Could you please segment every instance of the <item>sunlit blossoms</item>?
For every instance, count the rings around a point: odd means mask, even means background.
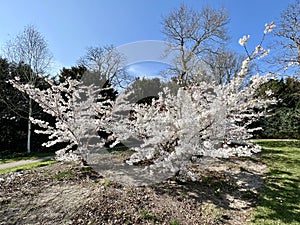
[[[273,30],[276,26],[274,22],[269,23],[265,24],[265,28],[264,33],[265,34],[272,32]]]
[[[153,101],[151,105],[132,105],[132,117],[123,114],[122,119],[110,120],[116,122],[109,125],[112,131],[117,135],[117,139],[121,142],[126,140],[129,137],[134,137],[142,141],[142,145],[132,148],[135,152],[127,162],[132,165],[147,162],[152,162],[149,166],[150,170],[163,172],[170,171],[176,172],[185,168],[190,163],[193,156],[206,156],[224,158],[235,156],[248,156],[260,150],[259,146],[247,143],[246,140],[250,138],[252,132],[256,129],[247,129],[248,125],[264,114],[256,113],[257,109],[262,108],[269,104],[273,103],[273,99],[268,99],[264,100],[253,98],[256,89],[264,82],[268,80],[268,77],[254,76],[249,86],[242,88],[242,83],[244,74],[240,72],[240,75],[227,85],[218,85],[202,82],[197,85],[186,88],[180,88],[176,95],[172,95],[167,88],[160,94],[158,99]],[[121,105],[125,105],[123,100]]]
[[[212,82],[200,82],[182,87],[173,95],[167,87],[151,104],[136,104],[126,100],[130,93],[121,94],[115,101],[105,100],[100,94],[100,89],[93,85],[86,86],[81,82],[75,80],[67,79],[64,83],[56,84],[48,79],[49,89],[41,90],[29,85],[18,84],[18,79],[11,81],[15,87],[26,93],[34,100],[48,113],[56,118],[55,124],[51,126],[48,122],[31,118],[33,122],[39,125],[43,129],[37,132],[49,135],[49,140],[44,146],[51,146],[58,143],[64,143],[68,145],[57,153],[62,158],[70,160],[87,159],[90,153],[97,151],[103,147],[104,142],[98,135],[97,131],[104,131],[111,136],[107,138],[112,142],[110,148],[119,143],[132,143],[128,146],[134,153],[127,159],[126,163],[133,166],[138,165],[144,165],[146,170],[151,174],[158,173],[176,173],[183,170],[188,174],[193,175],[187,169],[193,158],[205,156],[211,157],[224,158],[235,156],[248,156],[259,151],[261,147],[247,142],[252,136],[252,132],[260,128],[249,128],[249,125],[263,115],[264,110],[259,110],[275,102],[272,98],[272,92],[266,91],[268,99],[259,99],[255,94],[257,89],[271,77],[254,75],[246,85],[244,81],[247,76],[249,65],[255,59],[265,56],[268,52],[258,45],[252,53],[243,61],[239,73],[228,83],[218,85]],[[245,47],[250,35],[239,39],[239,44]],[[268,32],[275,26],[271,24],[268,27]]]
[[[266,34],[270,33],[275,27],[274,21],[270,23],[265,25],[264,35],[263,35],[259,45],[256,46],[254,50],[250,53],[247,48],[247,43],[250,37],[250,35],[244,36],[238,40],[239,44],[245,48],[248,58],[245,62],[244,60],[242,67],[241,72],[245,71],[245,68],[248,67],[249,61],[250,61],[257,58],[258,59],[265,57],[269,54],[270,50],[268,49],[264,49],[262,45],[263,42],[265,38]],[[244,65],[247,64],[246,66]]]
[[[36,133],[49,135],[49,141],[43,144],[45,147],[50,147],[59,143],[65,144],[65,146],[59,151],[57,153],[58,158],[65,161],[85,160],[89,150],[101,147],[103,143],[97,133],[100,128],[101,119],[97,118],[98,114],[105,115],[106,110],[110,108],[109,101],[96,101],[102,98],[99,94],[100,89],[93,85],[87,86],[76,80],[68,79],[64,82],[57,85],[51,79],[46,79],[50,87],[45,90],[41,90],[30,85],[18,83],[18,78],[10,82],[18,89],[26,93],[43,108],[45,112],[53,116],[56,120],[55,124],[49,124],[48,122],[32,118],[30,118],[33,123],[38,125],[42,130],[35,130]],[[72,150],[76,150],[75,154]]]
[[[241,46],[246,46],[247,43],[250,37],[250,35],[245,36],[245,34],[243,37],[238,40],[240,41],[238,41]]]

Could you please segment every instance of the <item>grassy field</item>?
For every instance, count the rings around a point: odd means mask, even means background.
[[[58,161],[52,160],[46,160],[48,161],[44,161],[32,163],[20,166],[12,167],[13,168],[1,169],[0,171],[0,175],[3,174],[10,172],[15,172],[19,171],[26,170],[39,167],[50,165],[57,162]]]
[[[54,154],[53,152],[49,152],[51,153],[45,152],[47,153],[33,153],[29,155],[26,153],[22,153],[3,158],[0,158],[0,164],[12,162],[23,160],[35,159],[43,157],[55,155]]]
[[[264,191],[260,195],[257,210],[254,216],[254,224],[264,225],[271,224],[285,225],[286,224],[300,224],[300,141],[287,141],[261,140],[256,142],[263,147],[262,156],[262,160],[268,166],[269,170],[267,174]]]
[[[2,164],[15,162],[23,160],[33,160],[49,156],[53,156],[55,154],[52,152],[45,152],[43,153],[33,153],[28,155],[27,153],[22,153],[14,155],[12,155],[9,157],[1,158],[0,161],[0,165]],[[13,172],[31,169],[33,168],[45,166],[52,164],[56,162],[55,160],[49,160],[51,159],[43,161],[31,163],[24,165],[17,166],[10,168],[4,169],[0,169],[0,174],[4,174],[9,172]]]

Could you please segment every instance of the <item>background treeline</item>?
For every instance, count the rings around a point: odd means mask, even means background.
[[[172,43],[167,52],[177,51],[173,66],[162,73],[168,77],[168,82],[163,82],[158,78],[151,79],[132,77],[126,70],[126,60],[113,46],[95,47],[87,48],[86,54],[79,59],[76,66],[69,68],[62,68],[57,76],[47,75],[52,61],[52,55],[42,34],[32,25],[26,26],[24,31],[4,44],[0,57],[0,156],[16,153],[54,151],[60,147],[45,148],[40,145],[47,140],[46,136],[34,134],[35,125],[30,122],[30,117],[54,123],[56,119],[44,113],[40,107],[23,94],[7,82],[17,76],[21,83],[32,85],[38,88],[47,88],[46,76],[58,84],[68,78],[79,80],[84,79],[85,84],[90,84],[101,81],[105,87],[112,87],[102,95],[112,100],[116,98],[117,92],[123,88],[133,89],[135,94],[131,96],[133,102],[149,104],[155,96],[167,86],[174,93],[181,85],[196,84],[203,81],[216,83],[221,85],[228,83],[239,74],[243,59],[252,57],[247,49],[246,42],[241,44],[246,51],[246,55],[240,55],[228,48],[230,37],[228,30],[229,16],[224,8],[216,9],[208,7],[198,11],[183,4],[180,7],[162,18],[162,31],[168,42]],[[300,56],[299,29],[300,13],[299,8],[300,0],[297,0],[284,9],[279,19],[275,21],[276,27],[271,23],[275,29],[272,35],[265,30],[260,45],[267,34],[270,41],[271,53],[263,63],[252,62],[249,66],[245,80],[245,86],[250,77],[257,72],[264,74],[271,72],[281,78],[271,80],[262,86],[257,93],[258,96],[266,97],[266,91],[271,89],[278,100],[277,104],[265,109],[269,112],[268,116],[262,118],[253,125],[264,128],[254,134],[256,138],[300,138],[300,87],[299,74]],[[277,71],[285,71],[283,76]],[[184,24],[179,27],[175,24]],[[264,51],[260,54],[268,53]]]
[[[28,103],[29,99],[27,95],[14,88],[8,81],[17,77],[19,78],[21,83],[27,83],[27,76],[31,68],[22,62],[17,64],[9,62],[6,58],[0,58],[0,156],[9,156],[13,154],[24,153],[26,152],[27,139],[28,135],[28,109],[29,105]],[[67,78],[75,79],[79,80],[86,71],[87,69],[81,65],[77,67],[73,67],[69,69],[63,68],[60,72],[59,76],[51,78],[57,83],[62,82]],[[58,150],[61,146],[56,145],[56,146],[49,148],[43,147],[42,144],[48,140],[47,136],[32,132],[31,145],[33,152],[52,152]],[[33,101],[32,109],[33,113],[33,117],[39,119],[47,121],[51,124],[54,124],[55,118],[46,113]],[[34,75],[36,79],[35,85],[37,88],[44,89],[48,88],[48,84],[45,80],[46,76],[40,76]],[[32,124],[32,130],[39,129],[36,125]]]
[[[28,97],[13,87],[7,80],[13,79],[17,76],[25,82],[24,76],[28,73],[29,67],[22,63],[17,64],[9,63],[5,58],[0,58],[0,93],[1,97],[0,106],[0,153],[2,156],[25,152],[26,148],[27,132],[27,123]],[[253,125],[257,126],[261,126],[263,129],[255,133],[255,138],[300,138],[300,81],[292,76],[285,79],[273,79],[262,85],[257,95],[267,97],[266,90],[272,90],[274,96],[279,102],[265,109],[269,111],[268,116],[262,118]],[[170,81],[164,84],[160,79],[156,78],[149,79],[145,78],[137,78],[130,87],[134,92],[133,101],[140,103],[150,103],[152,98],[156,96],[158,92],[162,91],[164,87],[169,87],[174,92],[178,88],[175,82]],[[83,66],[74,66],[69,69],[63,68],[55,79],[57,83],[62,82],[67,78],[80,80],[84,74],[89,71]],[[32,148],[34,152],[43,152],[56,151],[59,146],[48,148],[42,146],[42,143],[46,141],[47,137],[42,135],[38,135],[32,132]],[[55,119],[43,112],[37,104],[33,104],[33,116],[54,123]],[[38,88],[48,88],[47,84],[44,80],[44,77],[38,78]],[[113,89],[107,93],[108,97],[113,99],[118,95]],[[37,128],[33,124],[33,130]]]
[[[258,94],[262,96],[266,96],[265,91],[272,90],[274,96],[278,101],[278,103],[269,107],[266,110],[270,111],[269,116],[263,117],[255,124],[264,128],[256,133],[256,138],[293,138],[300,139],[300,80],[293,77],[288,77],[285,79],[282,78],[277,80],[274,79],[262,85]]]
[[[28,97],[13,87],[8,81],[17,77],[21,78],[19,82],[26,83],[26,77],[31,68],[23,63],[9,63],[7,59],[0,58],[0,131],[0,153],[5,155],[14,153],[15,152],[22,152],[26,151],[26,146],[28,123]],[[33,133],[32,142],[32,147],[41,151],[46,150],[40,145],[47,140],[47,137]],[[53,118],[43,112],[42,110],[37,104],[33,103],[33,115],[39,118],[47,119],[49,121],[53,121]],[[42,88],[48,88],[43,78],[37,77],[37,87]]]

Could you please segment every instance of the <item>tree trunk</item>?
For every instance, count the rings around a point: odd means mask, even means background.
[[[29,104],[28,119],[28,126],[27,141],[27,153],[30,154],[31,152],[31,124],[32,126],[30,119],[32,116],[32,99],[29,98]]]

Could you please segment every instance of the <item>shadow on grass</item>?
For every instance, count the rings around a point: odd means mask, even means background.
[[[285,141],[281,142],[267,142],[259,143],[268,149],[263,149],[262,154],[263,159],[270,169],[267,175],[267,178],[264,190],[260,196],[257,212],[255,216],[255,222],[258,224],[275,224],[275,220],[279,224],[300,224],[300,142],[293,142],[295,141],[288,142]],[[274,146],[275,150],[270,149]]]
[[[261,195],[259,203],[260,210],[258,214],[255,216],[255,220],[280,220],[285,223],[289,224],[297,222],[296,223],[300,224],[300,200],[299,202],[300,196],[300,191],[299,187],[300,179],[289,179],[287,178],[279,180],[280,179],[275,179],[269,178],[264,191]],[[277,175],[280,173],[276,173],[276,177]]]
[[[55,153],[53,152],[43,152],[41,153],[29,153],[31,154],[23,153],[16,153],[8,155],[0,155],[0,164],[5,163],[13,162],[23,160],[33,159],[45,157],[50,156],[55,156]]]
[[[300,141],[298,140],[283,141],[279,140],[276,141],[272,140],[264,140],[266,141],[255,140],[254,142],[265,147],[272,148],[290,147],[293,148],[300,148]]]

